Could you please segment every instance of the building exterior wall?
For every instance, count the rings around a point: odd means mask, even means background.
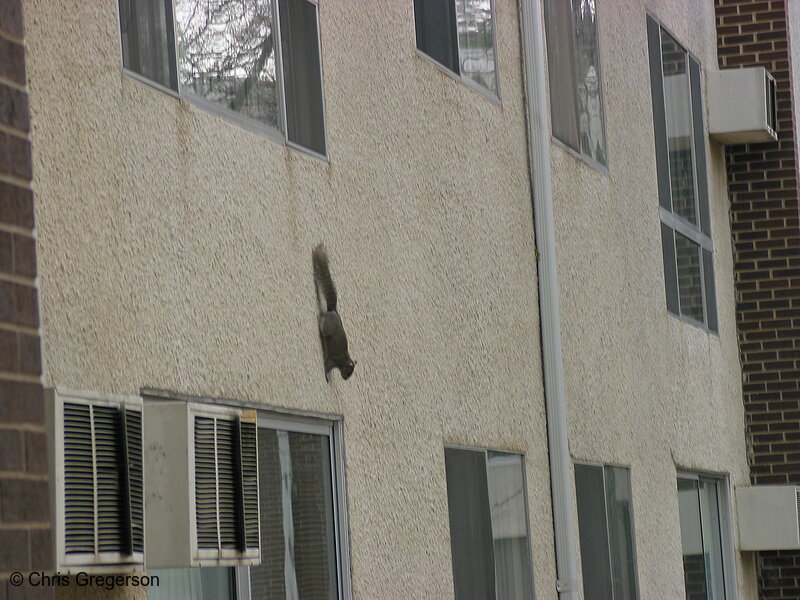
[[[12,573],[48,568],[52,565],[44,406],[40,376],[41,371],[36,258],[34,234],[34,201],[32,189],[32,170],[24,30],[21,0],[10,0],[0,5],[0,598],[21,598],[21,589],[12,584]],[[52,598],[51,589],[36,590],[36,598]]]
[[[145,388],[233,400],[286,410],[343,416],[353,589],[356,598],[448,598],[453,596],[443,444],[482,447],[524,453],[536,598],[557,598],[541,363],[519,12],[516,2],[495,1],[500,103],[471,90],[420,57],[415,50],[413,2],[322,0],[319,15],[329,161],[308,157],[146,85],[122,72],[117,0],[77,1],[27,0],[30,98],[41,282],[45,385],[132,395]],[[609,161],[607,174],[587,165],[556,143],[550,144],[571,459],[627,466],[631,474],[640,597],[681,598],[684,584],[675,473],[680,468],[725,475],[734,487],[748,482],[724,151],[712,140],[706,146],[720,334],[708,333],[669,315],[665,305],[645,15],[652,14],[709,70],[717,67],[714,6],[689,0],[598,2]],[[310,251],[321,240],[328,248],[357,372],[348,382],[323,377]],[[755,598],[754,557],[736,552],[739,599]],[[95,597],[141,597],[144,592],[121,589]]]
[[[800,230],[798,226],[798,192],[796,127],[797,43],[797,3],[778,1],[750,5],[719,0],[715,1],[720,69],[762,65],[776,78],[778,107],[778,141],[767,144],[751,144],[728,147],[726,153],[730,172],[728,180],[734,245],[737,299],[737,319],[744,376],[744,403],[749,436],[753,452],[751,479],[754,484],[800,483],[800,422],[800,347],[798,343],[800,308]],[[795,595],[800,591],[797,567],[800,563],[800,553],[784,551],[758,554],[760,593],[762,598]]]
[[[684,591],[676,481],[677,468],[728,475],[732,486],[748,484],[748,465],[743,437],[744,417],[740,401],[741,379],[737,345],[732,262],[723,147],[705,136],[719,327],[719,334],[708,333],[669,314],[666,310],[647,42],[646,14],[651,15],[700,62],[703,72],[717,69],[714,6],[707,2],[668,0],[663,1],[597,2],[606,114],[609,166],[607,174],[590,166],[559,145],[553,145],[553,171],[565,367],[570,429],[570,449],[574,460],[630,466],[640,593],[642,598],[682,598]],[[754,598],[755,584],[752,555],[736,552],[739,598]]]
[[[325,0],[319,10],[329,163],[292,151],[122,74],[117,0],[57,2],[30,0],[26,4],[42,295],[46,385],[132,395],[145,387],[343,416],[354,594],[362,598],[447,598],[452,590],[443,445],[449,443],[525,453],[536,580],[554,582],[545,425],[539,369],[536,281],[517,6],[498,1],[496,15],[501,103],[492,102],[415,55],[413,2],[362,2],[355,11],[350,0]],[[326,242],[356,370],[346,384],[335,373],[330,384],[324,380],[310,254],[316,243]],[[540,597],[554,597],[545,585]]]

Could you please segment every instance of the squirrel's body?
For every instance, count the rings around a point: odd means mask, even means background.
[[[312,257],[315,280],[325,302],[325,310],[320,310],[319,325],[325,363],[325,375],[327,380],[329,371],[335,368],[339,369],[343,379],[347,379],[352,375],[355,365],[349,354],[346,334],[340,317],[337,310],[337,293],[330,273],[328,257],[324,247],[321,243],[312,251]]]

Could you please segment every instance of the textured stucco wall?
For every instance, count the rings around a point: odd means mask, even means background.
[[[46,385],[129,394],[150,387],[344,415],[354,592],[358,598],[447,598],[452,591],[443,443],[475,445],[525,453],[538,598],[555,597],[543,402],[539,370],[536,280],[521,71],[517,6],[498,1],[496,19],[502,104],[491,103],[416,55],[412,2],[325,0],[319,4],[330,163],[313,159],[223,121],[121,74],[117,0],[70,1],[30,0],[26,3],[39,231]],[[327,243],[357,371],[349,382],[323,380],[310,257],[311,247],[321,240]]]
[[[495,1],[501,105],[491,103],[415,55],[412,2],[323,0],[319,9],[330,163],[288,150],[122,75],[116,0],[26,1],[41,280],[46,384],[128,394],[150,387],[344,415],[354,591],[359,599],[453,597],[442,444],[451,443],[525,452],[537,599],[555,599],[547,454],[538,349],[537,305],[517,5]],[[665,309],[644,11],[648,9],[709,68],[716,65],[713,5],[690,0],[598,2],[611,174],[602,175],[553,144],[553,176],[572,458],[631,466],[641,598],[681,598],[683,591],[675,475],[676,466],[729,474],[734,485],[747,482],[722,148],[710,142],[708,151],[720,336],[707,334],[670,316]],[[309,252],[317,241],[327,242],[357,370],[351,381],[323,381]],[[747,555],[737,563],[742,598],[755,598],[752,566]]]
[[[639,581],[642,598],[683,598],[683,583],[676,478],[678,468],[730,475],[731,486],[749,484],[736,331],[729,221],[723,147],[710,140],[706,145],[720,335],[709,334],[670,315],[666,310],[647,45],[646,16],[648,11],[698,59],[704,69],[716,69],[716,37],[713,3],[690,0],[598,2],[610,174],[602,174],[555,145],[552,156],[567,395],[569,404],[570,448],[574,459],[630,466]],[[740,598],[756,598],[752,553],[736,554]]]

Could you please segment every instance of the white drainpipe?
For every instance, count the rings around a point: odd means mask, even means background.
[[[577,565],[570,463],[561,339],[550,159],[550,146],[549,105],[546,92],[546,66],[544,44],[544,30],[541,0],[521,0],[521,13],[531,181],[533,194],[534,226],[539,259],[538,266],[541,342],[548,436],[557,578],[556,585],[560,600],[578,600]]]

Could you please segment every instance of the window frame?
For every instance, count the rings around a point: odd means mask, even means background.
[[[526,539],[526,546],[529,562],[529,575],[531,587],[535,595],[534,559],[532,548],[530,514],[527,469],[525,468],[527,461],[526,455],[522,452],[505,450],[489,447],[485,447],[448,443],[444,443],[442,457],[442,465],[444,473],[445,503],[447,507],[447,521],[448,543],[451,553],[450,559],[451,567],[451,577],[454,564],[451,545],[449,503],[446,474],[446,450],[450,449],[483,453],[488,475],[488,466],[489,452],[494,452],[518,456],[521,461],[522,484],[524,497],[523,505],[525,513]],[[487,480],[487,494],[488,492],[488,478]],[[496,563],[494,567],[496,577]],[[490,519],[490,527],[492,527],[491,518]],[[453,583],[455,592],[455,580]]]
[[[677,488],[678,479],[682,479],[700,482],[712,483],[716,486],[720,536],[721,556],[723,564],[722,569],[722,581],[725,593],[725,600],[737,600],[737,584],[736,553],[734,547],[734,542],[730,485],[730,475],[707,472],[688,470],[677,468],[676,472],[675,487],[676,493],[675,500],[678,501]],[[702,502],[698,501],[701,518],[701,537],[703,534],[704,516]],[[678,506],[679,524],[678,530],[680,535],[680,509]]]
[[[310,417],[259,410],[256,428],[327,436],[329,443],[331,478],[331,491],[333,499],[333,519],[335,542],[334,541],[339,600],[352,600],[352,587],[349,532],[349,522],[347,518],[347,509],[343,436],[343,417]],[[249,572],[250,566],[235,567],[236,600],[251,600]]]
[[[412,2],[412,14],[414,21],[415,51],[417,56],[438,69],[445,74],[486,98],[497,105],[502,106],[498,55],[497,50],[496,20],[496,0],[489,0],[492,19],[492,46],[494,58],[496,93],[480,85],[468,77],[464,76],[462,72],[456,73],[422,50],[417,46],[416,31],[417,15]],[[459,66],[461,62],[461,46],[456,23],[456,43],[458,50]],[[455,4],[456,0],[442,0]]]
[[[325,147],[325,155],[291,141],[288,137],[288,130],[283,65],[283,47],[280,23],[281,19],[278,0],[269,0],[275,17],[274,36],[275,57],[277,86],[279,90],[279,119],[282,129],[272,127],[255,119],[239,114],[222,106],[209,101],[195,94],[181,92],[179,83],[175,84],[178,89],[173,89],[125,67],[120,6],[120,1],[116,0],[115,5],[118,29],[119,57],[122,75],[175,98],[247,131],[281,145],[328,163],[330,151],[328,133],[323,60],[319,13],[320,5],[319,0],[303,0],[315,7],[317,31],[316,41],[319,58],[320,85],[323,122],[323,135]],[[171,37],[170,59],[177,70],[178,64],[178,40],[175,10],[175,0],[158,0],[168,5],[170,12],[172,32]]]
[[[640,600],[641,596],[638,572],[638,558],[636,541],[635,522],[635,510],[633,501],[632,470],[631,466],[613,463],[606,463],[584,460],[575,460],[573,463],[573,474],[575,474],[575,467],[580,466],[584,466],[598,468],[602,469],[603,489],[603,501],[606,514],[606,542],[609,547],[609,572],[613,574],[613,566],[610,549],[611,537],[609,529],[607,496],[606,468],[612,468],[624,469],[628,471],[629,481],[629,490],[631,498],[630,509],[631,544],[634,567],[634,590],[636,600]],[[577,478],[573,476],[575,482],[576,492],[576,514],[577,512]],[[613,593],[613,575],[612,577],[612,595]],[[581,553],[579,543],[579,556]],[[578,532],[579,540],[581,534]]]
[[[653,114],[654,130],[658,129],[663,119],[665,148],[659,148],[661,132],[654,132],[654,145],[659,193],[658,215],[660,224],[672,231],[672,254],[675,277],[674,287],[676,298],[671,299],[670,285],[667,279],[673,272],[664,270],[664,288],[668,314],[707,333],[719,336],[719,316],[717,304],[716,279],[714,266],[713,225],[709,187],[707,140],[707,120],[705,116],[702,89],[702,62],[682,44],[675,35],[649,12],[646,16],[649,70],[651,82],[651,99],[654,112],[658,103],[654,88],[653,60],[650,36],[651,23],[658,28],[658,59],[661,103],[658,107],[660,115]],[[699,224],[694,224],[676,212],[673,207],[672,168],[669,156],[667,95],[665,91],[664,63],[662,45],[665,32],[684,53],[688,93],[688,102],[691,114],[689,118],[694,201],[693,207]],[[680,234],[698,247],[700,257],[698,267],[703,315],[703,322],[681,312],[676,234]],[[709,282],[707,276],[703,251],[710,253],[711,271]],[[696,87],[692,80],[692,61],[696,62],[699,80]],[[667,192],[671,210],[667,210],[663,205],[665,192]],[[697,131],[697,110],[702,121],[702,131]],[[703,231],[703,215],[707,215],[707,233]],[[667,257],[663,255],[664,240],[662,232],[662,255],[665,266]],[[677,304],[677,313],[670,306],[670,301]],[[698,140],[702,140],[702,148],[698,148]],[[709,318],[713,313],[713,328]]]
[[[606,122],[605,93],[602,60],[602,34],[599,22],[599,11],[597,15],[597,53],[600,72],[598,76],[598,85],[602,101],[603,115],[602,121],[604,146],[606,158],[606,165],[583,153],[581,148],[574,148],[566,142],[555,135],[552,125],[552,92],[549,88],[549,72],[550,68],[547,38],[547,0],[543,1],[543,17],[545,28],[545,50],[548,54],[548,97],[550,101],[550,133],[551,141],[577,159],[604,175],[610,176],[610,160],[608,148],[608,139]],[[572,23],[572,33],[571,37],[573,46],[577,46],[577,40],[574,34],[574,17]],[[578,91],[576,87],[574,93],[577,99]],[[580,139],[580,129],[579,125],[577,133]],[[575,8],[571,7],[571,14]]]

